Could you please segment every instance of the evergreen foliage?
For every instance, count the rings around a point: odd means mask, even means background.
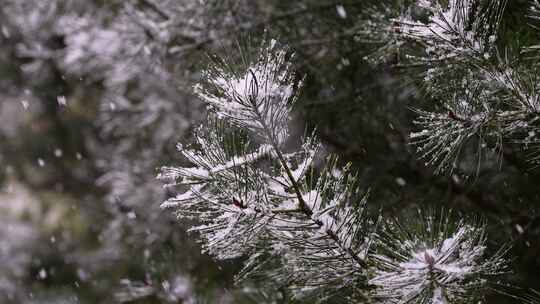
[[[429,215],[418,214],[408,229],[399,221],[388,222],[376,214],[366,214],[367,196],[360,191],[356,178],[347,165],[340,167],[337,157],[331,155],[320,161],[321,145],[315,135],[303,139],[299,147],[293,149],[285,144],[291,141],[288,127],[290,114],[301,89],[291,74],[286,50],[279,48],[275,40],[263,43],[254,62],[248,62],[242,73],[229,72],[227,64],[217,65],[204,75],[204,83],[196,88],[211,113],[208,120],[196,133],[197,150],[178,148],[191,163],[191,167],[164,167],[159,177],[170,185],[188,189],[163,203],[162,207],[173,208],[180,218],[197,218],[202,224],[191,229],[200,232],[205,250],[220,260],[248,256],[241,278],[263,277],[291,290],[294,298],[308,298],[319,301],[339,298],[353,302],[372,301],[383,303],[467,303],[483,300],[491,278],[505,272],[504,249],[489,258],[486,254],[485,225],[479,224],[453,223],[447,214]]]
[[[539,303],[540,201],[539,98],[540,1],[534,0],[6,0],[0,1],[0,286],[0,303],[404,303]]]

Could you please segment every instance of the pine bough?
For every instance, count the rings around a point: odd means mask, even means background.
[[[196,219],[200,224],[190,230],[200,233],[204,250],[218,259],[247,258],[243,269],[237,279],[265,279],[265,285],[292,292],[293,297],[322,301],[329,299],[340,299],[347,302],[396,303],[469,303],[481,300],[485,290],[491,288],[494,277],[506,271],[503,249],[492,255],[487,254],[484,224],[449,221],[452,216],[441,214],[420,215],[419,223],[384,220],[367,205],[367,192],[362,191],[348,165],[342,166],[336,156],[321,157],[322,147],[315,134],[307,135],[299,144],[292,138],[289,124],[290,114],[302,86],[302,79],[292,72],[290,52],[273,40],[262,45],[257,58],[238,69],[219,60],[205,72],[203,83],[196,87],[197,93],[208,106],[210,114],[206,123],[195,131],[195,145],[178,148],[191,165],[184,167],[164,167],[159,176],[171,187],[178,187],[183,192],[163,203],[163,207],[172,209],[182,219]]]
[[[467,157],[465,150],[474,150],[478,171],[482,162],[484,151],[502,157],[504,144],[517,144],[519,148],[530,151],[530,160],[535,164],[538,160],[538,121],[540,117],[540,102],[538,74],[538,45],[507,46],[501,28],[507,9],[507,0],[484,1],[480,0],[416,0],[410,6],[398,8],[383,4],[378,8],[371,8],[369,15],[359,23],[358,39],[378,45],[378,50],[365,58],[374,63],[389,62],[389,58],[394,58],[393,67],[408,70],[415,68],[424,92],[436,105],[434,110],[416,109],[418,117],[415,123],[419,130],[411,134],[411,142],[428,165],[435,168],[436,173],[448,173],[458,169],[471,172],[470,168],[460,167],[460,159]],[[531,24],[540,18],[540,3],[536,1],[529,1],[530,7],[529,20]]]

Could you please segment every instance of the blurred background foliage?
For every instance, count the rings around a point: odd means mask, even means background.
[[[540,287],[540,217],[538,213],[540,172],[526,163],[517,150],[505,149],[502,162],[486,162],[477,176],[437,176],[418,159],[407,141],[414,117],[411,107],[432,107],[434,101],[424,98],[413,71],[396,68],[400,53],[378,66],[369,65],[365,58],[374,48],[355,34],[363,28],[362,18],[372,4],[397,4],[401,1],[365,1],[170,0],[2,0],[0,7],[0,303],[222,303],[285,302],[279,294],[266,294],[249,286],[234,286],[232,277],[239,268],[239,261],[217,263],[201,253],[195,235],[185,233],[189,223],[180,223],[167,211],[160,210],[159,205],[169,194],[155,178],[157,168],[164,164],[183,163],[175,149],[176,143],[189,141],[190,131],[202,121],[205,109],[191,92],[208,60],[208,54],[217,54],[233,60],[242,58],[265,37],[274,37],[294,50],[298,72],[306,75],[306,83],[294,118],[299,133],[315,126],[329,150],[339,153],[343,161],[352,162],[366,188],[371,188],[371,204],[392,216],[417,206],[448,207],[467,214],[481,214],[489,220],[490,243],[511,243],[512,283],[522,287]],[[510,1],[502,31],[508,44],[521,39],[538,41],[538,32],[531,31],[522,19],[526,0]],[[464,160],[463,166],[475,167],[473,162]]]

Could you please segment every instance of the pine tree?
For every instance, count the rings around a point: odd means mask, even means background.
[[[0,222],[0,303],[107,302],[195,303],[220,300],[235,303],[343,302],[350,303],[540,303],[537,289],[538,215],[538,77],[540,1],[534,0],[109,0],[3,0],[0,4]],[[188,142],[193,123],[204,119],[195,132],[192,145],[179,145],[181,164],[164,168],[159,176],[170,185],[164,192],[155,177],[155,168],[174,161],[176,141]],[[243,262],[245,267],[237,273],[238,289],[228,288],[229,270],[221,271],[219,283],[208,270]],[[193,225],[204,251],[222,262],[213,265],[184,234],[183,225]],[[235,45],[243,43],[241,33],[253,41],[247,49]],[[212,53],[210,67],[204,71],[205,53]],[[157,203],[169,198],[163,205],[174,212],[162,212]],[[175,224],[173,215],[189,220]]]

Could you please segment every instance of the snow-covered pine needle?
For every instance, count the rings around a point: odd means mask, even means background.
[[[254,162],[260,161],[270,153],[270,149],[264,145],[257,147],[254,152],[249,152],[250,144],[239,135],[229,130],[227,125],[210,116],[206,126],[198,128],[195,137],[199,150],[181,149],[182,154],[191,162],[191,167],[164,167],[158,177],[168,182],[168,186],[182,186],[184,192],[168,200],[162,204],[162,208],[173,208],[179,218],[195,218],[201,221],[201,225],[193,227],[191,231],[198,231],[205,240],[203,248],[217,257],[222,259],[240,256],[246,252],[264,229],[265,224],[269,221],[269,217],[265,215],[268,208],[265,187],[262,176],[250,165]]]
[[[444,1],[436,0],[432,1],[418,0],[411,5],[397,8],[390,8],[386,4],[374,9],[375,13],[369,13],[361,23],[368,25],[363,27],[359,26],[357,35],[360,40],[366,40],[371,43],[375,41],[379,45],[385,45],[376,51],[374,55],[367,56],[368,59],[383,59],[387,57],[380,51],[391,52],[401,49],[414,50],[402,57],[405,61],[399,65],[412,66],[435,67],[439,69],[451,70],[461,64],[473,66],[484,61],[489,58],[497,40],[498,30],[507,0],[484,1],[476,0],[456,0]],[[395,15],[395,11],[401,11],[401,15]],[[415,52],[418,48],[422,52]]]
[[[248,129],[258,136],[279,144],[283,143],[289,135],[288,126],[290,109],[298,97],[299,88],[303,81],[296,82],[295,76],[292,72],[291,59],[286,49],[279,49],[275,40],[263,43],[258,60],[238,72],[222,61],[218,60],[204,75],[205,84],[196,86],[196,91],[201,99],[221,118],[238,127]]]
[[[411,133],[410,138],[411,143],[416,147],[421,159],[425,160],[427,165],[435,167],[436,173],[452,172],[456,167],[466,144],[475,141],[478,147],[475,152],[477,156],[477,166],[481,165],[482,151],[488,147],[487,140],[491,139],[492,144],[491,148],[495,150],[502,150],[502,143],[498,133],[494,131],[497,126],[491,106],[485,101],[490,99],[483,94],[481,88],[471,89],[466,86],[458,91],[454,92],[453,96],[443,102],[443,110],[439,113],[415,109],[418,116],[414,122],[420,131]]]
[[[275,250],[281,255],[285,267],[281,280],[287,279],[291,281],[293,289],[298,297],[316,294],[319,299],[332,296],[347,289],[352,292],[351,286],[359,287],[365,284],[368,252],[371,246],[372,234],[377,225],[375,221],[369,218],[365,212],[367,196],[360,191],[355,176],[350,173],[347,167],[339,168],[336,157],[328,157],[325,169],[316,176],[313,170],[301,182],[302,196],[312,212],[310,219],[301,213],[287,213],[274,222],[279,228],[272,231],[275,241]]]
[[[503,143],[519,144],[525,149],[537,146],[536,128],[540,104],[537,65],[520,63],[518,58],[509,58],[508,53],[501,55],[499,36],[501,21],[507,5],[507,0],[487,1],[474,0],[426,1],[420,0],[401,9],[401,14],[396,17],[394,11],[383,5],[378,14],[371,13],[365,27],[359,31],[359,37],[375,36],[371,40],[382,46],[370,59],[396,56],[393,65],[397,67],[422,69],[420,73],[411,73],[412,78],[419,78],[419,85],[427,96],[441,104],[443,111],[430,109],[415,110],[419,116],[415,122],[419,130],[411,133],[411,142],[417,146],[420,157],[438,173],[452,172],[461,162],[461,153],[469,157],[472,150],[475,161],[471,161],[472,166],[466,166],[468,171],[479,172],[484,157],[481,152],[489,152],[485,156],[493,156],[501,164]],[[534,58],[539,51],[534,45],[522,50]],[[533,20],[539,8],[536,1],[531,4],[530,15]],[[530,160],[535,163],[538,159],[536,149],[532,149]]]
[[[432,212],[424,213],[418,210],[418,216],[411,220],[396,220],[389,223],[381,234],[378,244],[379,252],[372,258],[377,270],[369,282],[376,287],[373,293],[374,298],[383,303],[416,303],[429,304],[452,303],[477,303],[490,287],[491,279],[506,272],[506,263],[503,257],[507,249],[505,248],[488,257],[487,238],[485,231],[485,224],[481,222],[474,222],[468,223],[463,220],[454,221],[451,214],[436,214]]]
[[[292,104],[298,96],[298,82],[293,75],[287,52],[276,47],[276,41],[262,46],[259,58],[240,72],[227,71],[224,65],[215,65],[205,75],[206,79],[197,89],[202,100],[207,103],[211,111],[209,123],[199,128],[195,135],[195,149],[181,149],[182,153],[191,164],[186,167],[165,167],[159,177],[170,182],[168,186],[179,186],[184,192],[166,201],[162,206],[173,208],[180,218],[196,218],[201,224],[191,229],[201,233],[204,249],[219,259],[247,256],[246,266],[239,277],[271,276],[273,281],[292,287],[296,296],[317,295],[322,298],[345,289],[353,291],[366,282],[367,258],[375,225],[364,212],[366,199],[360,192],[355,178],[346,167],[341,169],[336,157],[329,157],[322,172],[315,167],[321,144],[314,135],[306,137],[296,149],[283,145],[289,135],[288,122]],[[249,141],[254,136],[257,140]]]

